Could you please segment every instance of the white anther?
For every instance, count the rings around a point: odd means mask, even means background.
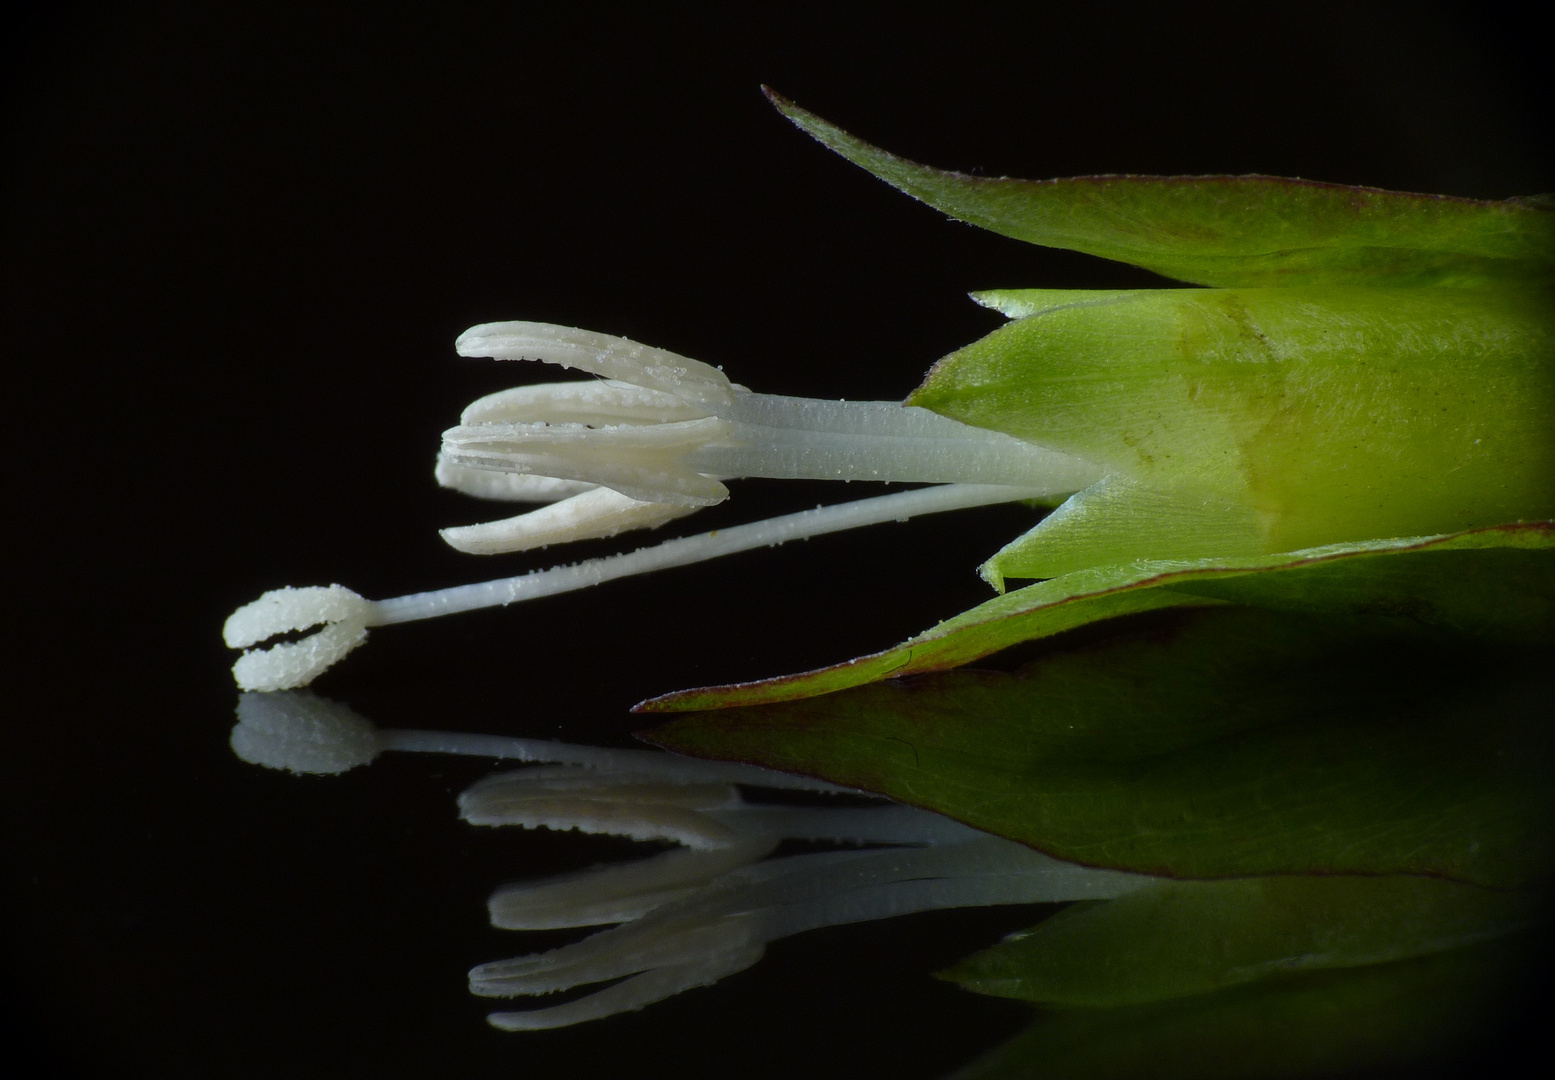
[[[439,485],[473,497],[495,501],[545,503],[553,502],[594,489],[596,485],[579,481],[469,467],[450,460],[446,455],[439,453],[434,474]]]
[[[615,379],[637,386],[667,392],[691,404],[726,404],[734,399],[729,379],[713,366],[626,339],[570,327],[530,322],[502,322],[478,325],[467,330],[455,341],[460,356],[518,360],[538,360]]]
[[[443,433],[442,454],[459,465],[569,479],[605,486],[635,499],[698,506],[713,505],[728,497],[728,490],[719,480],[690,466],[689,457],[707,444],[725,438],[733,428],[730,423],[710,416],[693,420],[651,425],[624,424],[601,428],[578,424],[487,423],[455,427]]]
[[[449,545],[462,552],[474,554],[494,554],[524,551],[553,544],[615,536],[625,531],[656,527],[693,512],[699,507],[692,505],[639,501],[608,488],[594,488],[538,509],[506,519],[476,525],[443,529],[439,534]]]
[[[675,394],[614,381],[591,380],[584,382],[552,383],[516,387],[479,398],[465,409],[460,422],[466,425],[489,423],[578,423],[596,427],[626,424],[659,424],[702,418],[708,414]]]

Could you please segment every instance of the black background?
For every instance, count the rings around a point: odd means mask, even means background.
[[[484,923],[484,896],[502,881],[627,850],[597,839],[481,832],[459,824],[451,800],[487,763],[392,757],[340,779],[299,779],[242,765],[225,748],[234,695],[218,630],[228,611],[272,586],[340,581],[373,598],[522,571],[545,556],[479,560],[446,550],[434,530],[487,512],[431,483],[437,436],[467,401],[532,373],[452,355],[454,334],[475,322],[522,317],[620,333],[717,364],[755,390],[857,399],[902,397],[936,358],[997,324],[963,293],[993,286],[1105,287],[1155,281],[1150,274],[1020,244],[949,222],[827,153],[775,115],[756,90],[762,81],[868,139],[923,162],[990,174],[1263,172],[1487,198],[1555,189],[1547,97],[1549,26],[1478,4],[937,5],[929,17],[895,7],[765,6],[747,10],[508,3],[429,5],[130,4],[22,6],[6,12],[4,343],[10,591],[5,772],[7,978],[17,997],[3,1065],[24,1076],[938,1076],[1021,1027],[1023,1008],[958,992],[927,974],[1034,917],[1030,910],[952,913],[817,933],[774,946],[757,969],[601,1025],[526,1036],[491,1032],[463,984],[468,966],[525,950]],[[627,744],[633,701],[671,689],[798,670],[888,645],[984,598],[972,568],[1029,521],[1029,511],[1002,507],[813,541],[514,609],[386,630],[316,687],[380,723]],[[868,493],[748,481],[684,532]]]

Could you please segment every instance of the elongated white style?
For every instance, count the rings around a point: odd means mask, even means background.
[[[548,324],[512,322],[474,326],[456,341],[460,355],[549,362],[594,374],[592,381],[524,386],[482,398],[465,410],[460,425],[445,432],[435,474],[440,484],[480,498],[543,504],[514,517],[441,531],[448,544],[475,555],[512,552],[659,526],[729,497],[725,481],[738,477],[862,480],[938,484],[665,542],[630,553],[479,584],[373,602],[339,586],[273,590],[233,614],[223,630],[229,647],[249,649],[233,666],[238,685],[253,691],[303,686],[366,640],[368,628],[553,595],[621,577],[693,563],[749,549],[922,514],[1073,493],[1100,479],[1101,470],[1085,461],[893,402],[837,402],[751,393],[709,365],[621,338]],[[316,629],[303,639],[251,650],[277,635]]]
[[[623,980],[564,1005],[490,1014],[488,1022],[505,1031],[562,1027],[635,1009],[743,970],[758,961],[771,940],[813,929],[952,907],[1115,898],[1149,885],[1147,876],[1068,864],[925,811],[879,801],[861,806],[763,804],[750,798],[751,789],[788,788],[835,796],[847,789],[750,766],[691,760],[655,751],[598,749],[553,742],[436,732],[381,730],[342,705],[300,691],[242,695],[231,745],[244,760],[297,772],[334,773],[365,764],[387,749],[502,757],[544,764],[486,777],[459,796],[460,815],[472,825],[577,830],[681,845],[646,858],[503,886],[488,901],[490,921],[498,929],[527,931],[618,924],[558,950],[479,965],[468,975],[471,993],[488,998],[540,995],[615,979]],[[770,858],[784,838],[867,846]]]

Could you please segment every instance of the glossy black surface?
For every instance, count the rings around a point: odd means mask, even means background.
[[[437,435],[473,397],[530,378],[528,370],[454,357],[452,337],[476,321],[526,317],[624,334],[720,365],[755,390],[857,399],[902,397],[935,359],[998,324],[962,294],[991,286],[1112,287],[1155,282],[1148,273],[1027,246],[946,221],[827,153],[774,114],[756,90],[761,81],[874,142],[932,164],[994,174],[1261,172],[1495,198],[1555,188],[1546,98],[1548,29],[1458,5],[1303,5],[1255,16],[1239,5],[946,7],[930,18],[883,6],[847,19],[792,5],[715,19],[676,8],[632,14],[515,3],[420,9],[189,3],[42,9],[19,22],[7,57],[5,330],[12,543],[5,802],[12,1063],[20,1075],[289,1076],[939,1076],[1020,1029],[1027,1010],[933,981],[928,974],[1039,916],[1034,910],[951,913],[822,932],[778,944],[751,972],[606,1024],[530,1036],[494,1033],[463,986],[467,967],[527,949],[484,923],[484,897],[505,880],[622,854],[625,845],[569,835],[487,833],[458,823],[451,797],[486,770],[484,763],[395,756],[340,779],[299,779],[240,764],[225,747],[235,696],[218,630],[226,613],[268,587],[338,581],[374,598],[544,566],[546,555],[482,561],[447,550],[434,531],[487,512],[431,482]],[[316,688],[382,723],[628,744],[634,701],[671,689],[798,670],[888,645],[986,597],[972,568],[1031,519],[1029,510],[997,508],[792,545],[513,609],[384,630]],[[859,489],[752,482],[684,528],[708,528],[863,494]],[[601,541],[562,558],[615,550]]]

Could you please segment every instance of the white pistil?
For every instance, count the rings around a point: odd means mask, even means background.
[[[228,619],[223,635],[230,648],[247,648],[279,634],[324,624],[323,630],[304,640],[247,651],[234,666],[234,675],[242,689],[264,691],[289,689],[305,685],[366,638],[366,628],[437,617],[565,593],[615,579],[700,562],[761,547],[914,516],[1036,497],[1040,490],[990,485],[942,485],[805,511],[753,523],[672,540],[631,552],[491,581],[370,602],[343,588],[275,590],[239,610]]]

